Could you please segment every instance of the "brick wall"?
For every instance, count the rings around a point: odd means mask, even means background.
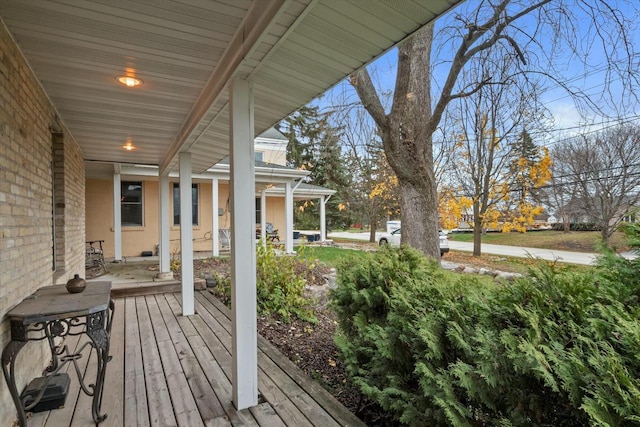
[[[2,22],[0,20],[0,348],[4,348],[10,336],[5,314],[19,302],[38,288],[56,282],[63,283],[76,272],[82,272],[84,263],[84,177],[83,156],[77,145],[56,119],[56,112]],[[41,344],[29,343],[20,353],[16,370],[19,390],[47,365],[48,357]],[[12,426],[15,411],[3,378],[0,390],[0,413],[8,415],[0,418],[0,426]],[[57,222],[56,227],[57,243],[62,243],[62,253],[57,259],[57,273],[53,269],[53,212],[54,188],[55,188]],[[54,156],[54,140],[51,129],[53,125],[60,133]],[[56,168],[54,186],[54,164]]]

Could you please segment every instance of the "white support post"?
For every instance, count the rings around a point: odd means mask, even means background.
[[[214,178],[212,181],[212,230],[211,234],[212,240],[212,256],[215,257],[219,256],[219,213],[218,184],[218,179]]]
[[[114,243],[114,261],[119,263],[122,259],[122,240],[121,205],[121,182],[120,165],[114,165],[113,186],[113,221]]]
[[[266,190],[263,189],[261,193],[261,238],[263,242],[263,244],[266,244]]]
[[[321,242],[325,242],[326,240],[326,214],[325,205],[326,201],[324,196],[323,195],[320,199],[320,226]]]
[[[170,192],[169,175],[159,175],[159,181],[158,185],[159,189],[158,210],[159,214],[158,239],[159,246],[158,250],[159,264],[159,271],[156,277],[160,279],[169,279],[173,278],[173,274],[170,268],[170,201],[169,196]]]
[[[292,187],[290,182],[286,182],[285,185],[285,233],[286,231],[285,238],[285,252],[289,254],[293,253],[293,210],[293,192]]]
[[[232,280],[231,295],[232,317],[232,396],[235,407],[239,410],[258,405],[257,349],[256,263],[255,226],[255,180],[254,147],[253,96],[250,83],[245,80],[235,79],[230,82],[230,179],[232,224],[231,269]]]
[[[179,154],[179,186],[180,208],[180,241],[182,288],[182,312],[183,316],[194,315],[194,277],[193,254],[192,204],[191,153],[184,152]]]

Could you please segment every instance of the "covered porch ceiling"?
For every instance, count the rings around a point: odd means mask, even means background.
[[[88,0],[0,0],[0,17],[14,38],[56,109],[62,122],[80,146],[87,162],[157,165],[162,172],[177,169],[177,153],[191,151],[193,174],[202,173],[229,154],[228,81],[233,78],[249,79],[253,84],[255,108],[255,133],[259,134],[449,9],[462,0],[142,0],[135,1]],[[117,76],[130,76],[143,80],[140,86],[130,88],[118,83]],[[128,142],[136,148],[129,152],[122,147]]]

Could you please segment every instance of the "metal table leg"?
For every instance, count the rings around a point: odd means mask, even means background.
[[[16,341],[12,340],[4,349],[2,353],[2,365],[4,376],[14,403],[18,413],[18,419],[20,427],[27,427],[26,414],[17,389],[15,381],[15,362],[18,354],[27,342],[25,341]]]

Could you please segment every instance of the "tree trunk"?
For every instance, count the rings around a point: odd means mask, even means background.
[[[376,215],[377,217],[377,207],[375,201],[371,201],[370,208],[369,216],[370,230],[369,242],[372,243],[376,242],[376,236],[377,220]]]
[[[437,209],[433,209],[433,206],[437,206],[437,193],[428,188],[420,188],[399,179],[398,183],[401,196],[401,213],[402,229],[401,240],[403,244],[407,244],[421,251],[431,257],[437,260],[440,258],[440,254],[438,232],[438,216]]]
[[[441,115],[434,117],[431,110],[431,76],[430,55],[433,36],[433,23],[431,23],[398,46],[398,68],[391,112],[387,115],[366,68],[359,71],[351,77],[351,81],[363,104],[378,126],[387,158],[398,179],[401,201],[402,241],[423,252],[427,256],[439,261],[437,183],[433,165],[432,135],[438,125]]]
[[[481,214],[480,213],[480,208],[477,201],[473,206],[473,221],[474,225],[473,230],[473,256],[477,257],[481,256],[481,242],[483,231]]]
[[[615,230],[615,228],[610,226],[611,225],[607,222],[602,222],[601,225],[601,230],[600,234],[601,234],[602,243],[607,246],[610,246],[610,240]]]

